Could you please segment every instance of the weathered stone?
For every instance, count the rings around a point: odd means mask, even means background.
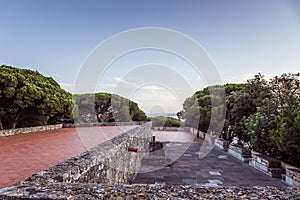
[[[228,151],[230,142],[226,140],[220,139],[220,138],[216,141],[215,145],[221,149],[227,152]]]
[[[46,131],[60,129],[64,126],[61,124],[57,124],[55,125],[50,125],[40,126],[30,127],[20,128],[14,129],[0,130],[0,137],[5,136],[11,136],[21,134],[23,134],[37,132],[43,133],[41,132]]]
[[[237,145],[233,144],[232,144],[230,145],[229,146],[228,153],[238,159],[246,163],[248,163],[251,158],[251,151],[248,149],[244,147],[241,147]]]
[[[262,154],[256,153],[257,154],[252,154],[252,158],[249,163],[251,166],[259,170],[272,177],[277,178],[281,178],[282,173],[283,175],[283,170],[281,166],[281,162],[278,160]]]
[[[296,168],[286,168],[286,173],[287,174],[283,175],[283,181],[287,184],[293,186],[300,187],[300,169]]]

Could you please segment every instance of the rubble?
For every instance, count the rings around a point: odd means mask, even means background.
[[[274,200],[280,199],[293,200],[300,199],[300,189],[291,187],[287,188],[265,187],[206,187],[194,185],[195,186],[188,185],[184,186],[166,185],[119,185],[105,186],[104,184],[58,183],[42,186],[37,184],[34,188],[30,183],[25,181],[18,184],[10,188],[6,191],[0,191],[0,199],[6,200],[11,199],[19,200],[25,197],[31,199],[88,199],[92,200],[101,199],[160,199],[234,199],[267,199]]]

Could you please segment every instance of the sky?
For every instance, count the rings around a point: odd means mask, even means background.
[[[83,69],[93,53],[104,46],[105,42],[109,43],[111,39],[129,31],[149,27],[155,27],[170,31],[191,39],[203,49],[204,53],[199,59],[210,59],[222,83],[243,83],[259,72],[263,74],[268,78],[287,72],[294,73],[300,71],[300,1],[294,0],[185,0],[154,0],[150,1],[136,0],[119,1],[83,0],[0,0],[0,63],[17,67],[36,70],[46,76],[51,76],[67,91],[80,93],[100,91],[117,93],[136,101],[146,114],[160,112],[168,113],[177,112],[181,110],[184,99],[203,87],[211,84],[211,78],[183,57],[170,51],[164,51],[158,48],[150,49],[146,48],[128,52],[111,61],[108,66],[94,67],[87,76],[83,76]],[[106,60],[118,48],[130,46],[134,41],[124,39],[117,47],[108,46],[99,56],[95,54],[95,58]],[[187,55],[196,54],[185,47],[185,43],[173,40],[170,45],[178,45],[187,51]],[[135,38],[158,39],[162,44],[169,39],[156,38],[150,34],[140,35]],[[77,86],[78,80],[88,83],[92,81],[92,76],[98,78],[86,87]]]

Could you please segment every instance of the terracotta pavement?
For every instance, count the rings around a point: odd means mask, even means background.
[[[203,142],[203,139],[195,137],[195,135],[190,132],[180,131],[153,131],[153,136],[156,136],[156,140],[159,141],[163,141],[163,142],[167,141],[176,142]]]
[[[96,145],[112,138],[120,134],[124,131],[134,128],[133,126],[114,126],[110,127],[105,127],[73,128],[66,128],[52,131],[48,131],[5,137],[0,137],[0,188],[8,186],[23,180],[29,177],[33,174],[48,168],[71,157],[83,152]]]
[[[26,179],[33,174],[46,169],[73,156],[83,152],[120,134],[135,127],[136,126],[112,126],[110,127],[101,127],[75,128],[67,128],[51,131],[47,131],[13,136],[5,137],[0,137],[0,188],[5,187]],[[201,139],[198,139],[190,133],[185,132],[167,131],[156,131],[152,133],[156,136],[156,141],[169,141],[192,142],[201,142]]]

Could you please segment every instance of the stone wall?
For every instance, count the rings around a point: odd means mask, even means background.
[[[140,125],[144,123],[145,122],[137,122],[131,121],[133,122],[116,122],[96,123],[74,123],[76,124],[69,123],[52,125],[38,126],[32,127],[28,127],[13,129],[0,130],[0,137],[7,136],[11,136],[21,134],[37,132],[41,132],[46,131],[59,129],[63,128],[67,128],[86,127],[105,126],[123,126]]]
[[[237,145],[230,144],[228,150],[228,154],[229,154],[238,159],[242,161],[242,162],[249,163],[249,162],[251,159],[251,151],[247,148],[241,147]]]
[[[286,174],[283,175],[283,181],[285,182],[289,185],[300,187],[300,169],[292,168],[286,168]]]
[[[284,172],[284,171],[281,165],[281,161],[270,157],[256,152],[252,152],[252,158],[249,163],[251,166],[260,171],[274,178],[281,178],[281,177]]]
[[[219,138],[219,140],[218,138],[215,144],[215,146],[216,146],[226,152],[228,151],[230,142],[226,140],[222,139]]]
[[[290,165],[281,161],[264,155],[254,151],[240,147],[232,145],[232,144],[227,147],[228,146],[229,142],[229,141],[218,139],[215,145],[219,148],[225,151],[228,147],[228,153],[229,154],[234,157],[242,161],[247,163],[255,169],[264,173],[271,177],[276,178],[281,178],[283,182],[290,186],[294,186],[299,187],[300,185],[300,169]]]
[[[63,124],[63,128],[70,128],[83,127],[87,127],[104,126],[126,126],[137,125],[141,125],[145,122],[132,121],[130,122],[111,122],[95,123],[67,123]]]
[[[64,126],[62,124],[58,124],[56,125],[47,125],[43,126],[29,127],[13,129],[1,130],[0,133],[0,137],[3,136],[11,136],[20,134],[36,132],[39,132],[53,130],[60,129]]]
[[[165,127],[155,126],[157,127],[153,127],[151,128],[155,131],[186,131],[184,128],[180,127]]]

